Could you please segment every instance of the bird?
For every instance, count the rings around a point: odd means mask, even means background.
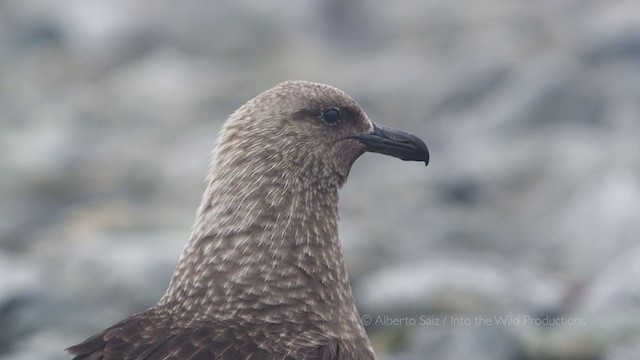
[[[425,143],[417,136],[372,122],[357,102],[343,91],[329,85],[297,80],[289,80],[259,94],[232,113],[222,127],[207,176],[206,187],[190,236],[182,252],[168,288],[157,304],[114,324],[103,331],[65,350],[76,360],[151,359],[299,360],[376,359],[355,303],[338,236],[338,192],[345,182],[355,160],[366,152],[380,153],[404,160],[429,163],[429,152]]]

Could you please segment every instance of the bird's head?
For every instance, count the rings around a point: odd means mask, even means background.
[[[218,159],[224,159],[216,171],[226,168],[243,169],[248,172],[264,174],[266,176],[299,179],[306,185],[314,183],[342,186],[354,161],[365,152],[376,152],[407,160],[429,162],[429,154],[425,143],[416,136],[373,123],[355,100],[341,90],[327,85],[303,81],[286,81],[255,97],[233,113],[225,125],[219,142]]]

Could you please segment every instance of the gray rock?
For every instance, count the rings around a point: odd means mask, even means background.
[[[357,285],[355,290],[360,302],[362,312],[372,314],[403,314],[456,313],[474,314],[495,313],[515,313],[534,314],[559,308],[568,290],[567,285],[559,281],[550,274],[505,261],[488,258],[454,258],[450,256],[430,259],[420,264],[406,264],[402,266],[392,267],[364,276]]]
[[[27,261],[22,258],[17,258],[6,253],[0,252],[0,354],[11,349],[17,340],[39,329],[41,323],[39,318],[40,312],[34,312],[32,306],[40,302],[38,299],[44,291],[45,286],[43,270],[37,263]]]
[[[634,360],[640,358],[640,341],[636,340],[635,342],[628,345],[624,345],[616,346],[612,347],[607,353],[605,359],[608,360]]]
[[[581,293],[579,301],[574,310],[578,314],[597,314],[609,311],[619,311],[623,309],[640,309],[640,246],[636,246],[616,258],[606,267],[595,275],[591,281],[585,286]],[[616,214],[611,214],[613,221],[618,220],[623,213]],[[640,331],[640,319],[638,319],[638,325]],[[625,196],[625,200],[630,199]]]

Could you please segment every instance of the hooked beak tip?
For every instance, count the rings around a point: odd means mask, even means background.
[[[365,145],[367,151],[372,152],[379,153],[399,158],[406,161],[423,161],[427,166],[430,158],[427,146],[423,140],[414,135],[398,130],[385,127],[374,123],[372,132],[360,134],[350,137],[359,141]]]

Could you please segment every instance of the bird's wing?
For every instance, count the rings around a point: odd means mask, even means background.
[[[79,344],[68,348],[67,351],[74,356],[74,360],[113,360],[117,359],[136,360],[175,359],[213,359],[212,346],[215,346],[212,332],[188,328],[180,329],[180,331],[158,331],[155,323],[148,318],[144,313],[127,318]]]
[[[77,345],[68,348],[67,351],[74,356],[74,360],[208,360],[216,359],[233,360],[239,359],[254,360],[282,359],[287,360],[312,360],[367,359],[371,358],[364,348],[361,357],[344,351],[342,346],[337,341],[330,341],[314,346],[299,347],[293,352],[286,351],[286,340],[282,339],[272,347],[265,345],[269,342],[264,336],[264,332],[246,332],[236,326],[224,324],[185,327],[174,329],[148,317],[142,313],[128,318]]]

